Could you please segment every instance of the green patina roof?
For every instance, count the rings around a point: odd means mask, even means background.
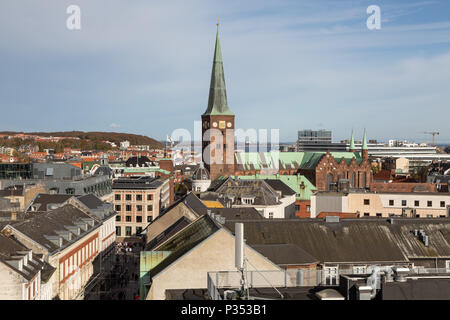
[[[354,134],[352,130],[352,132],[350,144],[349,150],[355,150]]]
[[[221,51],[218,27],[217,29],[216,41],[215,50],[212,71],[209,96],[208,105],[207,109],[203,115],[233,115],[227,104],[227,98],[225,82],[224,75],[222,55]]]
[[[168,171],[163,169],[151,167],[127,167],[125,168],[124,169],[124,173],[144,172],[161,172],[165,174],[170,175],[170,171]]]
[[[249,180],[256,179],[263,180],[267,179],[274,180],[279,180],[286,184],[289,187],[296,192],[296,200],[310,200],[310,197],[317,189],[307,178],[302,175],[282,175],[276,174],[274,175],[261,175],[239,176],[232,176],[232,178],[244,180]],[[300,187],[303,182],[304,188]]]
[[[276,168],[273,163],[279,162],[279,169],[294,169],[313,170],[326,153],[327,152],[264,152],[260,153],[256,152],[239,152],[235,154],[237,164],[242,165],[244,170],[260,170],[264,168]],[[342,158],[349,164],[354,157],[359,164],[363,161],[359,152],[332,152],[330,153],[339,164]]]
[[[364,131],[363,139],[362,144],[362,148],[360,149],[364,150],[368,150],[367,142],[366,131],[365,129]]]

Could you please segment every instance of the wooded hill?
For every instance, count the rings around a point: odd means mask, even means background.
[[[68,147],[83,147],[89,145],[96,145],[104,147],[104,143],[101,141],[108,141],[113,142],[118,146],[120,146],[120,142],[125,140],[129,141],[131,145],[149,145],[150,148],[161,149],[165,147],[161,142],[143,135],[125,133],[109,132],[91,132],[75,131],[53,132],[20,132],[2,131],[0,134],[6,134],[10,135],[19,134],[24,134],[35,135],[45,137],[76,137],[81,140],[64,140],[64,145]],[[29,141],[24,141],[24,143],[28,143]]]

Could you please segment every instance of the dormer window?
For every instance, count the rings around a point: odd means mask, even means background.
[[[242,203],[245,204],[252,204],[254,203],[254,199],[256,198],[253,197],[243,197],[242,199]]]

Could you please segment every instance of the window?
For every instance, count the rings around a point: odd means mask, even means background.
[[[420,201],[419,200],[415,200],[414,202],[414,206],[419,207],[420,205]]]
[[[389,217],[394,217],[396,215],[393,213],[389,213]]]
[[[367,270],[366,266],[353,266],[353,274],[366,274]]]
[[[141,223],[142,221],[142,216],[136,216],[136,221],[137,223]]]
[[[126,199],[127,201],[131,201],[132,197],[131,194],[126,194]]]
[[[269,212],[269,219],[273,219],[273,212]]]
[[[142,205],[136,205],[136,210],[140,212],[142,212]]]
[[[126,211],[131,211],[131,205],[126,205]]]
[[[445,263],[446,272],[450,272],[450,260],[446,260]]]
[[[300,211],[300,206],[299,205],[295,205],[295,211],[298,212]]]
[[[338,277],[338,267],[324,267],[325,284],[328,285],[337,285]]]
[[[147,222],[152,222],[152,216],[150,215],[148,216],[147,217]]]
[[[131,232],[132,228],[129,226],[125,228],[126,234],[126,236],[131,236]]]
[[[432,201],[427,201],[427,207],[432,207]]]
[[[370,199],[364,199],[364,205],[370,205]]]
[[[310,206],[308,205],[306,206],[307,212],[310,212]]]
[[[426,218],[433,218],[433,216],[434,215],[430,214],[425,215],[428,217]]]
[[[136,201],[142,201],[142,195],[136,195]]]
[[[149,194],[148,196],[147,194],[147,200],[150,201],[153,199],[153,195]]]
[[[440,201],[440,207],[445,207],[445,201]]]
[[[117,226],[116,227],[116,236],[121,236],[121,227]]]
[[[126,222],[131,222],[132,221],[131,216],[126,216]]]
[[[376,213],[377,218],[378,217],[382,217],[382,213]]]
[[[115,207],[115,211],[119,211],[120,213],[121,209],[121,205],[116,205]]]
[[[120,215],[116,215],[116,221],[119,222],[121,221],[121,216]]]
[[[121,199],[121,195],[119,194],[115,194],[115,200],[120,201]]]
[[[147,211],[151,212],[153,209],[152,205],[148,205],[147,207]]]
[[[407,200],[402,200],[402,206],[406,206],[407,204]]]
[[[367,212],[365,212],[364,215],[366,217],[370,216],[371,215]]]
[[[142,231],[142,227],[136,227],[136,235],[140,235],[140,234]]]
[[[389,200],[389,206],[394,206],[394,200]]]

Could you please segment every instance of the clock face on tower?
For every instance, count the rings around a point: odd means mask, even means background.
[[[227,125],[228,128],[231,128],[232,125],[231,122],[228,122]]]
[[[213,122],[213,127],[217,127],[217,122]]]

